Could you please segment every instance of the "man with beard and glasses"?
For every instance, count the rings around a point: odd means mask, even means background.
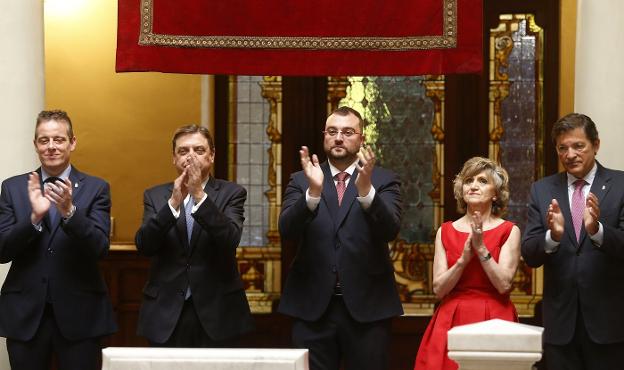
[[[528,215],[528,222],[521,246],[523,259],[531,267],[544,267],[543,318],[545,359],[549,370],[609,370],[622,369],[624,365],[624,233],[624,173],[604,167],[595,159],[601,144],[595,124],[587,115],[571,113],[558,120],[553,126],[552,137],[560,161],[565,171],[542,179],[532,185]]]
[[[324,149],[329,161],[320,164],[316,155],[310,155],[307,147],[303,146],[300,151],[302,170],[293,174],[284,195],[279,227],[282,237],[297,246],[296,255],[289,273],[278,311],[295,318],[292,333],[294,347],[310,349],[310,369],[338,370],[343,360],[346,370],[386,369],[388,365],[388,348],[391,318],[403,313],[394,278],[394,272],[389,255],[388,242],[394,240],[400,230],[401,210],[400,182],[394,173],[375,166],[375,156],[371,148],[364,148],[363,121],[359,113],[349,107],[340,107],[327,118],[324,132]]]

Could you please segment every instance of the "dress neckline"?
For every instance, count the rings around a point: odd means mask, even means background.
[[[500,227],[508,221],[503,219],[499,224],[489,229],[487,229],[483,230],[484,233],[487,232],[494,230]],[[454,225],[454,221],[450,221],[451,227],[457,232],[465,234],[469,234],[471,232],[462,231],[457,229]]]

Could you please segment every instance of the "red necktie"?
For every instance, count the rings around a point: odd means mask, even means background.
[[[350,176],[347,172],[341,172],[335,175],[335,176],[337,183],[336,182],[336,187],[338,198],[338,203],[340,207],[346,188],[345,180]]]
[[[572,197],[572,208],[571,206],[572,219],[577,240],[578,242],[580,239],[581,228],[583,223],[583,217],[585,206],[586,201],[582,190],[586,183],[584,179],[578,179],[573,183],[575,187]]]

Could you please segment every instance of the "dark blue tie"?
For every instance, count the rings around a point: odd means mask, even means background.
[[[51,204],[48,213],[51,226],[55,226],[58,221],[58,216],[59,216],[57,208],[55,204]],[[44,183],[44,187],[45,189],[45,184],[51,183],[62,182],[62,179],[58,177],[52,176],[45,179]]]

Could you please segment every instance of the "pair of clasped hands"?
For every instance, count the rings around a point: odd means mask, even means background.
[[[46,183],[43,190],[41,188],[40,175],[36,172],[30,172],[28,180],[28,192],[32,210],[31,217],[31,222],[35,225],[39,223],[48,212],[53,204],[57,207],[60,215],[65,216],[71,213],[73,207],[72,200],[72,185],[71,180],[67,179],[59,181]]]
[[[310,157],[308,146],[302,146],[300,150],[301,165],[309,184],[309,195],[312,197],[320,197],[322,192],[324,178],[324,174],[319,165],[318,157],[315,153]],[[371,178],[375,163],[375,156],[370,146],[366,147],[361,147],[357,155],[359,160],[356,164],[358,175],[355,181],[355,185],[358,191],[359,197],[364,197],[368,195],[372,187]]]
[[[202,175],[200,162],[196,154],[189,154],[184,164],[184,168],[180,175],[174,180],[174,187],[170,199],[170,203],[173,208],[177,210],[184,201],[187,195],[191,194],[196,204],[204,197],[204,191],[202,185]]]
[[[588,234],[593,235],[597,233],[599,229],[598,221],[600,218],[600,214],[599,201],[595,194],[590,192],[587,197],[583,214],[583,224]],[[551,232],[551,239],[559,243],[564,232],[564,228],[565,222],[563,214],[556,199],[552,199],[548,209],[546,219],[548,228]]]
[[[475,211],[470,217],[470,222],[471,230],[468,237],[465,242],[462,255],[459,262],[468,263],[475,254],[479,256],[489,253],[483,242],[483,219],[481,214],[479,211]]]

